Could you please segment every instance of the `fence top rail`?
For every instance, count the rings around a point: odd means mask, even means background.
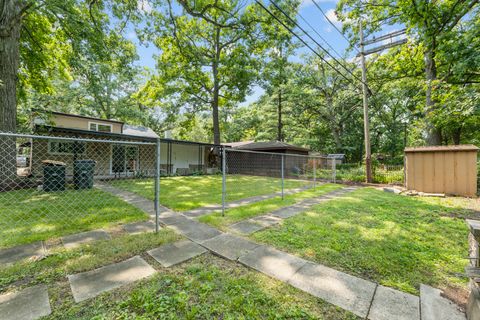
[[[53,136],[42,135],[24,134],[18,133],[0,132],[0,137],[4,137],[27,138],[34,139],[55,140],[85,142],[90,142],[105,143],[116,144],[139,145],[155,145],[157,144],[154,142],[128,141],[122,140],[96,139],[82,138],[71,137]]]
[[[241,153],[264,154],[267,155],[277,156],[296,157],[314,159],[326,159],[330,160],[333,159],[326,156],[320,156],[306,155],[294,154],[284,153],[268,152],[262,151],[244,150],[225,148],[226,152],[229,152],[236,153],[234,152]]]

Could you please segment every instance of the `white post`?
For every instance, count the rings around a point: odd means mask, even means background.
[[[155,232],[159,233],[158,232],[159,228],[159,207],[160,185],[160,139],[157,139],[156,144],[156,167],[155,165],[156,170],[155,175],[155,199],[154,203],[155,215]]]
[[[226,190],[226,149],[224,146],[222,149],[222,216],[226,215],[225,214],[225,210]]]
[[[284,155],[281,155],[281,193],[282,201],[284,198]]]

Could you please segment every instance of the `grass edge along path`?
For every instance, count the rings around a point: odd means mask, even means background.
[[[439,288],[464,292],[467,279],[456,275],[461,275],[466,264],[465,258],[468,253],[467,235],[468,231],[463,219],[443,215],[454,213],[458,208],[447,207],[424,198],[414,198],[393,194],[370,188],[361,188],[340,199],[336,199],[314,206],[300,215],[284,220],[282,224],[255,233],[250,237],[255,241],[271,245],[279,249],[380,284],[418,295],[420,282]]]
[[[226,231],[228,226],[234,223],[254,217],[266,214],[283,207],[291,206],[300,201],[305,199],[317,197],[333,191],[341,189],[342,185],[326,183],[318,185],[314,188],[306,190],[293,194],[284,196],[283,200],[279,197],[269,199],[257,202],[252,204],[226,210],[225,212],[225,216],[222,217],[221,212],[215,212],[199,217],[198,221],[212,226],[221,230]]]

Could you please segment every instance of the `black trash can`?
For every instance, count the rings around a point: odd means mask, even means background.
[[[73,180],[75,189],[89,189],[93,188],[95,166],[96,162],[93,160],[75,160],[74,163],[74,175]]]
[[[66,182],[66,164],[62,162],[49,160],[44,160],[46,161],[42,161],[44,167],[43,168],[44,173],[43,180],[43,190],[48,192],[57,191],[61,191],[65,190]]]

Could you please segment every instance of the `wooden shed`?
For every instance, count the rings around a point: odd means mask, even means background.
[[[476,196],[477,190],[477,157],[478,147],[471,145],[457,145],[453,146],[439,146],[427,147],[405,148],[405,184],[407,189],[430,193],[443,193],[451,195],[456,195],[472,197]]]

